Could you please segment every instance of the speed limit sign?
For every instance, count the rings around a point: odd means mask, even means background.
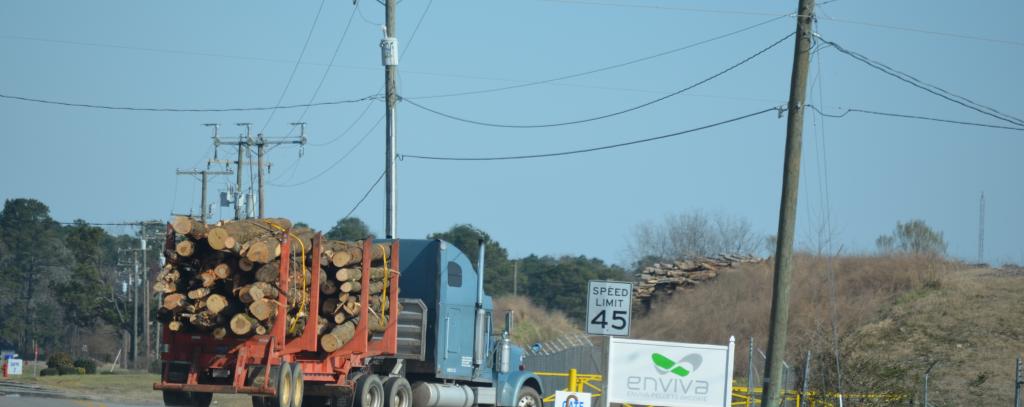
[[[631,314],[632,283],[623,282],[599,281],[592,280],[588,284],[588,296],[587,333],[593,335],[628,336]]]

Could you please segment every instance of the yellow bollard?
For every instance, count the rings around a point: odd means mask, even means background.
[[[568,383],[568,392],[577,392],[577,369],[573,368],[569,370]]]

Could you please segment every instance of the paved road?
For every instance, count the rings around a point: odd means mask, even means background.
[[[0,407],[153,407],[153,405],[134,405],[116,404],[103,402],[82,400],[74,400],[39,397],[32,397],[13,395],[7,395],[5,396],[0,396]]]

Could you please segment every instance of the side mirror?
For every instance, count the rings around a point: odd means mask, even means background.
[[[514,311],[510,310],[506,312],[505,319],[505,327],[504,332],[507,334],[511,334],[513,330],[513,312]]]

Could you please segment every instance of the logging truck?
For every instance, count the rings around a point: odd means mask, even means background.
[[[290,227],[290,223],[251,220],[248,227],[266,222],[262,237],[245,231],[243,220],[217,228],[178,218],[169,226],[165,248],[166,265],[153,288],[165,294],[158,317],[163,323],[161,342],[161,378],[152,388],[161,392],[166,406],[210,406],[214,393],[251,395],[253,407],[351,406],[356,407],[466,407],[478,405],[542,407],[542,385],[537,376],[523,367],[523,350],[511,343],[509,337],[513,324],[511,313],[505,315],[504,329],[497,333],[492,301],[483,291],[483,244],[476,270],[461,250],[442,240],[367,240],[359,242],[326,241],[318,234]],[[254,248],[256,242],[273,244]],[[265,262],[252,262],[250,256]]]

